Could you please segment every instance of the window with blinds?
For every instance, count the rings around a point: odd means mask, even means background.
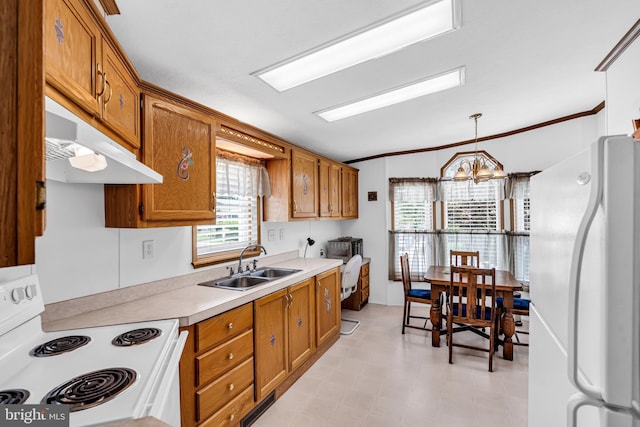
[[[514,231],[516,232],[514,237],[513,252],[514,275],[516,279],[529,282],[529,258],[530,254],[529,250],[530,214],[530,200],[528,196],[523,198],[517,198],[513,200],[514,206]]]
[[[195,227],[194,235],[196,260],[211,259],[224,260],[249,245],[259,243],[259,194],[263,191],[260,187],[260,164],[249,160],[240,161],[236,159],[218,156],[216,160],[216,225],[199,225]]]
[[[409,256],[410,268],[413,280],[423,280],[423,276],[434,257],[435,249],[434,218],[433,206],[435,198],[435,183],[426,183],[418,179],[414,181],[409,180],[392,184],[392,210],[393,222],[390,236],[391,242],[391,262],[389,272],[392,280],[401,280],[399,257],[406,252]]]
[[[241,196],[218,195],[216,199],[216,225],[197,225],[197,251],[199,256],[241,249],[247,246],[258,242],[258,214],[257,197]]]
[[[490,180],[476,184],[469,181],[460,182],[448,181],[443,183],[445,190],[445,213],[444,217],[445,237],[445,254],[452,250],[475,251],[480,252],[480,267],[494,267],[498,269],[505,269],[504,257],[500,255],[504,250],[504,242],[503,235],[499,232],[502,213],[500,209],[500,190],[501,180]]]

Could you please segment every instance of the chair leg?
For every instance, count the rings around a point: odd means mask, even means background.
[[[452,357],[452,349],[453,345],[452,340],[453,340],[452,325],[452,319],[448,318],[447,319],[447,340],[448,346],[449,360],[449,364],[453,364]]]
[[[495,330],[492,326],[490,333],[490,339],[489,360],[489,372],[493,372],[493,356],[494,352],[495,334]]]
[[[407,325],[409,322],[410,324],[410,312],[411,302],[409,301],[407,301],[405,306],[406,310],[405,312],[406,316],[405,317]]]
[[[407,307],[408,303],[409,302],[405,301],[404,306],[403,319],[402,330],[402,334],[405,334],[405,326],[407,322],[408,316]]]

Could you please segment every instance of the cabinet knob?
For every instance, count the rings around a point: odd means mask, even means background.
[[[235,414],[230,414],[229,419],[229,421],[233,421],[235,418]]]
[[[234,390],[235,386],[232,382],[231,384],[228,385],[228,390],[230,391]]]
[[[233,322],[230,322],[228,325],[228,329],[233,329],[234,325]]]
[[[297,204],[294,198],[293,203],[293,210],[295,214],[297,211]]]
[[[232,360],[234,358],[234,354],[233,353],[229,353],[228,358],[230,360]]]

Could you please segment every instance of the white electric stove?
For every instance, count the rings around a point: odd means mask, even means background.
[[[37,276],[33,275],[0,284],[0,390],[0,404],[29,404],[68,405],[70,426],[96,426],[124,420],[153,416],[172,426],[180,426],[179,361],[186,339],[187,331],[178,334],[178,320],[163,320],[51,332],[42,332],[40,315],[44,307]]]

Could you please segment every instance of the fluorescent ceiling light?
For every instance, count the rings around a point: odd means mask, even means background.
[[[399,87],[362,99],[315,112],[318,115],[327,121],[331,122],[355,115],[381,108],[454,87],[460,86],[464,84],[465,74],[464,75],[465,67],[460,68]]]
[[[458,0],[440,0],[426,3],[380,22],[371,25],[355,32],[262,70],[252,73],[280,92],[375,58],[383,56],[413,44],[457,29],[459,20],[457,9],[453,4]]]

